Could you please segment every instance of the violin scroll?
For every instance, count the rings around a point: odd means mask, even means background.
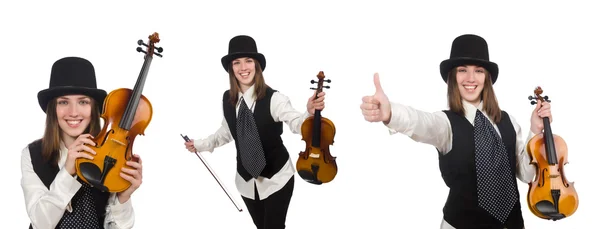
[[[143,46],[147,47],[147,50],[145,52],[141,47],[137,47],[136,51],[141,52],[146,54],[147,56],[153,54],[162,57],[162,56],[163,48],[161,47],[155,47],[155,43],[161,42],[158,33],[154,32],[156,33],[154,33],[148,37],[149,41],[149,44],[145,44],[141,39],[136,42],[140,46],[144,45]],[[158,52],[154,52],[155,49]]]
[[[549,102],[551,102],[548,97],[549,96],[543,96],[542,98],[541,93],[542,95],[543,91],[539,85],[534,91],[535,96],[528,96],[528,99],[531,100],[531,104],[533,105],[537,104],[537,100]]]

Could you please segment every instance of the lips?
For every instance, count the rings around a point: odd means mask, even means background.
[[[463,85],[464,88],[469,92],[473,92],[477,87],[477,85]]]
[[[80,125],[83,120],[81,119],[79,120],[66,120],[67,123],[69,127],[76,128]]]

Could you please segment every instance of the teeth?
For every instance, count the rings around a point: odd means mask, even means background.
[[[475,86],[463,86],[467,89],[474,89],[477,87]]]
[[[75,125],[81,122],[80,120],[75,120],[77,121],[67,121],[68,124]]]
[[[248,73],[243,73],[240,75],[244,76],[248,76],[250,74]]]

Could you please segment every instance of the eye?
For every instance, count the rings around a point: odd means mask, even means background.
[[[64,105],[68,104],[69,103],[65,100],[61,100],[57,102],[57,104]]]
[[[90,104],[90,101],[88,100],[81,100],[80,99],[79,104],[83,105]]]

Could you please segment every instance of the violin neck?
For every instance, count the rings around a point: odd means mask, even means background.
[[[315,109],[314,117],[313,122],[312,144],[313,147],[320,147],[321,137],[321,111]]]
[[[543,120],[544,130],[543,130],[545,145],[546,152],[547,158],[549,165],[554,165],[558,164],[554,141],[553,134],[551,129],[550,122],[548,117],[544,117]]]
[[[126,109],[121,119],[119,127],[126,130],[130,130],[139,104],[143,89],[147,76],[151,62],[152,62],[153,56],[151,55],[146,55],[144,62],[137,80],[131,95],[128,102]]]

